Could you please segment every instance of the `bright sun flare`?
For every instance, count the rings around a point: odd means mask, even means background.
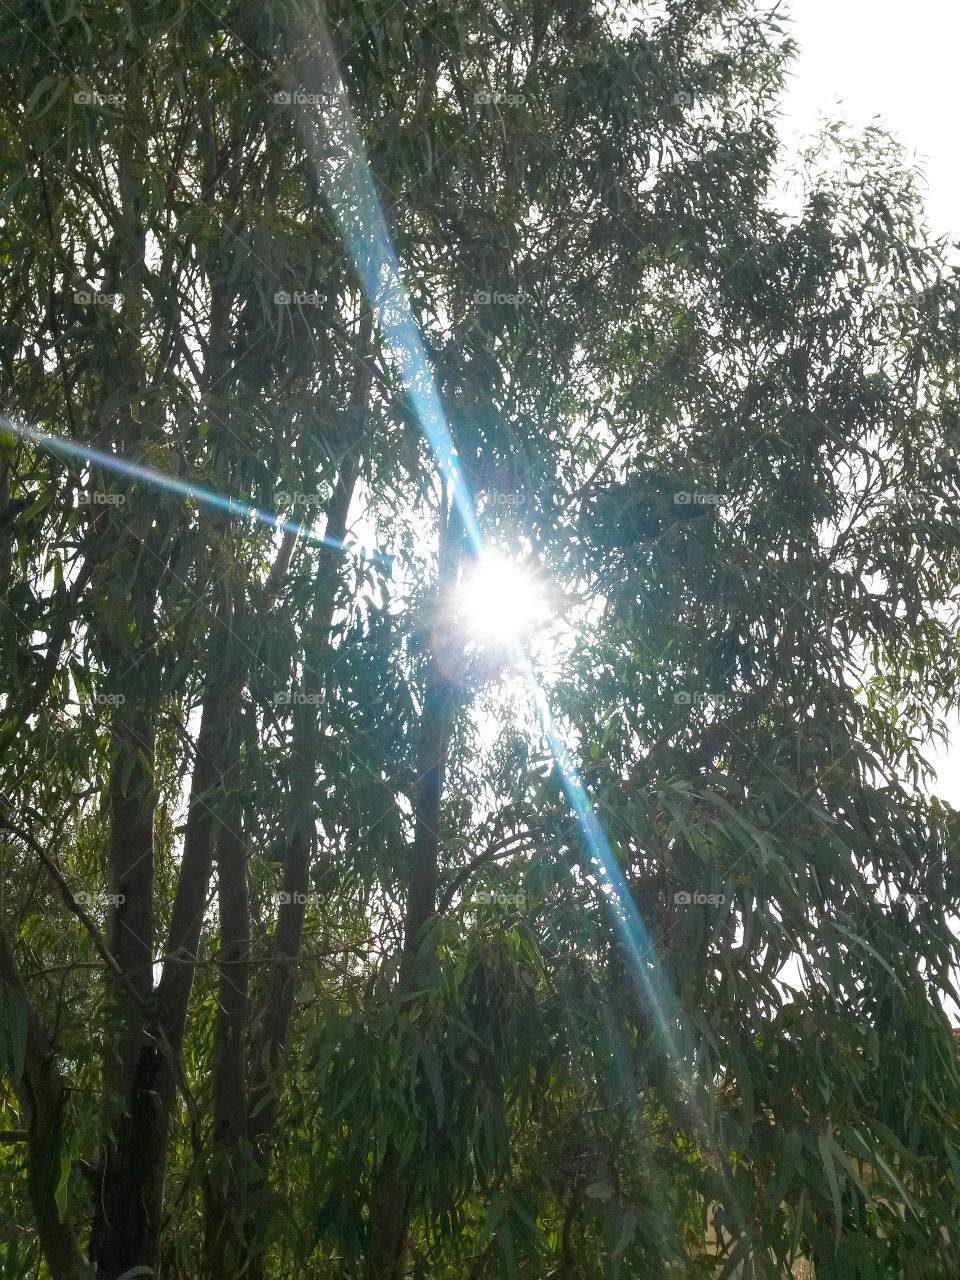
[[[542,591],[532,573],[515,563],[495,557],[484,557],[468,570],[458,593],[458,613],[465,629],[471,637],[480,642],[506,642],[521,638],[543,620],[545,605]]]

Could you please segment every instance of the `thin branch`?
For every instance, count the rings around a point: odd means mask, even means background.
[[[473,859],[459,872],[441,896],[437,909],[438,914],[443,913],[448,907],[454,896],[476,870],[502,857],[511,856],[522,851],[523,843],[534,838],[534,832],[518,832],[505,837],[488,847],[484,852]]]

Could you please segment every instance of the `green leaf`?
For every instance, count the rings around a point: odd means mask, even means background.
[[[496,1234],[496,1242],[504,1261],[504,1274],[511,1280],[515,1280],[517,1273],[517,1263],[515,1246],[509,1221],[505,1219]]]
[[[53,75],[47,75],[40,80],[29,97],[24,109],[26,115],[39,119],[56,103],[66,87],[67,82]],[[34,108],[38,102],[49,90],[49,98],[41,110],[35,113]]]
[[[65,1221],[67,1217],[69,1181],[72,1167],[72,1154],[70,1148],[66,1148],[61,1152],[59,1164],[59,1173],[55,1196],[58,1213],[61,1222]]]
[[[436,1052],[432,1043],[427,1040],[422,1047],[421,1054],[433,1098],[438,1128],[442,1127],[444,1115],[444,1096]]]
[[[640,1209],[635,1205],[629,1205],[624,1213],[619,1236],[611,1252],[612,1258],[619,1258],[627,1247],[635,1234],[640,1217]]]
[[[823,1131],[818,1134],[818,1144],[824,1169],[828,1182],[834,1209],[835,1219],[835,1236],[839,1240],[843,1225],[842,1208],[842,1200],[830,1143],[829,1135]]]
[[[765,1197],[765,1205],[768,1211],[776,1211],[783,1201],[799,1163],[803,1148],[802,1134],[795,1130],[791,1130],[783,1136],[782,1153],[775,1163],[776,1177],[772,1185],[772,1193]]]
[[[18,1081],[23,1077],[27,1041],[28,1021],[27,1003],[22,993],[9,985],[3,995],[2,1008],[9,1041],[13,1080]]]

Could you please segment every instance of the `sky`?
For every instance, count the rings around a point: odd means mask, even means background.
[[[960,242],[960,132],[957,127],[958,51],[960,47],[960,2],[954,0],[807,0],[792,0],[790,30],[799,47],[783,103],[782,135],[795,152],[802,139],[814,133],[820,118],[842,119],[848,126],[864,126],[877,119],[906,146],[908,157],[921,161],[926,172],[928,221],[933,232]],[[951,745],[945,749],[929,748],[927,755],[939,775],[930,790],[960,809],[960,717],[950,719]]]
[[[852,125],[866,125],[876,117],[907,146],[909,153],[925,160],[928,182],[928,211],[933,230],[960,240],[960,175],[957,118],[958,49],[960,45],[960,4],[955,0],[813,0],[794,0],[786,7],[791,16],[791,32],[800,47],[784,103],[784,132],[811,133],[821,112]]]

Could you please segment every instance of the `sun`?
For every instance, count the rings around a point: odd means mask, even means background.
[[[519,640],[528,635],[545,620],[545,602],[542,589],[534,573],[523,565],[495,555],[484,555],[467,569],[457,594],[457,615],[464,630],[471,639],[484,644],[503,644]]]

